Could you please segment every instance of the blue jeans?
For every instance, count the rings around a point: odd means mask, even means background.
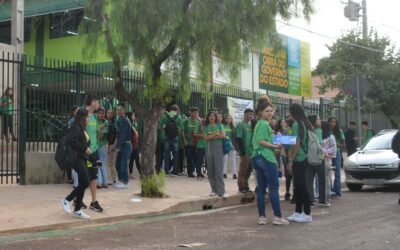
[[[196,151],[196,173],[199,174],[197,175],[202,174],[202,166],[204,162],[205,154],[205,148],[197,148]]]
[[[118,174],[118,180],[124,184],[128,184],[129,180],[128,171],[128,164],[132,150],[131,144],[127,143],[125,143],[121,146],[120,150],[117,155],[116,163],[116,167]]]
[[[174,174],[178,174],[178,170],[179,150],[179,137],[175,137],[177,138],[171,139],[167,138],[164,143],[164,169],[165,173],[169,173],[169,172],[171,168],[171,152],[172,150],[173,160],[173,172]]]
[[[268,162],[263,156],[259,155],[252,159],[253,168],[254,168],[256,172],[257,184],[257,192],[256,190],[259,216],[265,216],[265,192],[268,185],[269,194],[273,210],[276,217],[282,217],[280,206],[279,193],[279,176],[277,167],[276,163]]]
[[[341,151],[338,149],[337,151],[336,158],[333,159],[333,166],[335,166],[335,176],[333,184],[332,191],[333,192],[338,196],[341,196],[341,165],[342,161],[341,156]]]
[[[98,174],[97,185],[107,185],[108,181],[107,174],[108,169],[107,168],[107,150],[106,146],[101,146],[103,147],[98,148],[99,157],[99,161],[103,162],[102,163],[102,166],[98,168]]]

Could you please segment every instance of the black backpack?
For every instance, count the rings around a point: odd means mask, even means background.
[[[399,133],[398,131],[394,137],[393,136],[391,147],[394,153],[398,154],[400,159],[400,130]]]
[[[62,171],[65,171],[71,168],[72,168],[72,166],[76,161],[78,156],[77,151],[73,149],[70,145],[66,143],[66,132],[61,138],[58,143],[55,154],[55,160],[57,164]]]
[[[167,137],[167,138],[172,139],[176,138],[179,134],[178,128],[177,125],[176,120],[178,116],[177,114],[173,119],[166,111],[165,115],[166,113],[167,120],[165,128],[165,133]]]

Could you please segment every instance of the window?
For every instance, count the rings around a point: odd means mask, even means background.
[[[82,8],[77,10],[60,12],[56,13],[52,13],[50,16],[50,38],[57,38],[69,36],[78,35],[78,28],[81,21],[82,21],[84,12]]]
[[[11,22],[10,20],[8,21],[0,22],[0,43],[11,44]],[[31,23],[31,19],[27,18],[24,21],[24,42],[28,42],[30,41]]]

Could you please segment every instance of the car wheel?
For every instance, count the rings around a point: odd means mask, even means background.
[[[348,184],[350,183],[346,184],[349,190],[355,192],[361,191],[361,190],[363,186],[362,184]]]

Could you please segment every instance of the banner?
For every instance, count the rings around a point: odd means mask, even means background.
[[[310,63],[310,49],[309,44],[306,43],[293,38],[288,37],[281,35],[281,46],[276,49],[269,47],[263,49],[260,55],[259,84],[259,88],[262,89],[279,92],[286,93],[293,95],[308,97],[312,96],[311,70]]]
[[[247,100],[228,97],[227,100],[228,105],[229,115],[231,115],[235,123],[236,124],[242,121],[244,117],[244,111],[249,108],[253,110],[254,106],[253,100]]]

